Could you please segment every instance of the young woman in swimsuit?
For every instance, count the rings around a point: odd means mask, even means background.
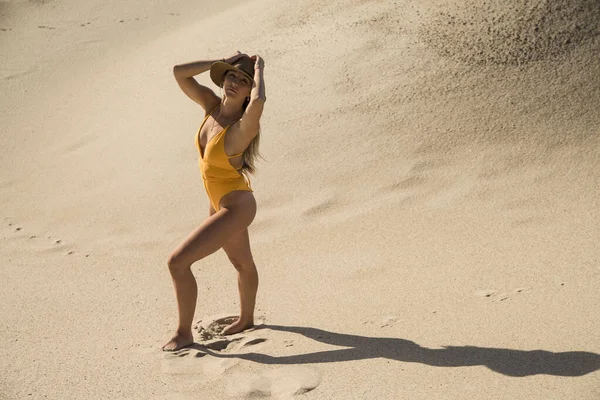
[[[238,320],[223,330],[224,335],[237,333],[253,326],[253,318],[258,282],[258,275],[250,249],[248,229],[256,214],[256,203],[246,175],[255,171],[253,162],[258,154],[259,132],[259,123],[266,99],[263,75],[264,61],[259,55],[251,56],[237,52],[232,56],[223,60],[200,61],[175,66],[173,72],[178,84],[185,94],[205,109],[205,118],[195,135],[195,143],[199,153],[199,163],[205,188],[210,201],[208,218],[185,239],[172,253],[168,261],[168,265],[175,289],[179,315],[178,327],[174,336],[163,346],[163,350],[174,351],[193,343],[192,325],[197,297],[197,284],[191,270],[191,265],[222,248],[237,271],[241,310]],[[223,89],[222,99],[209,88],[201,85],[192,77],[209,70],[213,82]]]

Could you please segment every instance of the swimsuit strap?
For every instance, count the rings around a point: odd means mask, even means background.
[[[229,156],[228,155],[228,159],[239,156],[243,155],[243,152],[241,153]],[[239,170],[243,168],[243,164],[241,167],[235,168],[235,170]]]
[[[198,130],[198,134],[209,117],[220,105],[221,104],[219,104],[205,116],[203,121]]]
[[[237,157],[243,155],[244,153],[245,152],[241,152],[239,153],[227,156],[229,158]],[[228,129],[231,125],[232,124],[228,125],[225,129]],[[236,169],[240,169],[241,167],[240,168],[236,168]]]
[[[208,115],[209,116],[222,104],[220,103],[214,108],[213,108]]]

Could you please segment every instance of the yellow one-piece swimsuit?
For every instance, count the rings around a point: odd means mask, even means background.
[[[225,137],[230,125],[224,128],[216,135],[208,141],[203,152],[201,148],[199,135],[202,128],[208,118],[216,108],[205,117],[195,136],[195,144],[199,152],[199,164],[206,192],[215,211],[219,211],[220,207],[220,200],[227,194],[236,190],[252,191],[250,183],[243,174],[239,170],[243,167],[234,168],[228,159],[242,155],[243,153],[235,154],[230,156],[226,154],[224,147]]]

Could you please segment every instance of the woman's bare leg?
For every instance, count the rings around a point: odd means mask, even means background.
[[[176,294],[179,317],[178,327],[174,336],[163,346],[162,350],[172,351],[180,349],[193,343],[193,335],[191,329],[197,298],[197,284],[190,267],[191,265],[186,268],[181,267],[173,268],[169,262],[169,266]]]
[[[237,321],[224,329],[223,334],[227,335],[234,334],[254,326],[254,311],[259,280],[257,271],[253,259],[250,248],[248,229],[246,228],[231,238],[223,247],[229,259],[237,270],[238,276],[238,285],[240,300],[240,315]]]
[[[221,209],[209,217],[195,230],[174,250],[169,259],[168,264],[175,288],[179,313],[179,323],[175,335],[163,346],[163,350],[173,351],[193,343],[193,338],[191,327],[194,315],[197,297],[197,287],[195,279],[191,271],[191,264],[215,252],[238,233],[248,227],[254,218],[256,211],[256,204],[252,192],[244,192],[236,196],[235,203]]]

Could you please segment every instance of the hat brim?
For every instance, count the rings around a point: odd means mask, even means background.
[[[211,65],[210,74],[211,79],[217,86],[222,87],[224,77],[226,72],[231,70],[233,71],[240,72],[250,79],[254,87],[255,83],[254,78],[244,71],[228,63],[220,61],[217,61]]]

